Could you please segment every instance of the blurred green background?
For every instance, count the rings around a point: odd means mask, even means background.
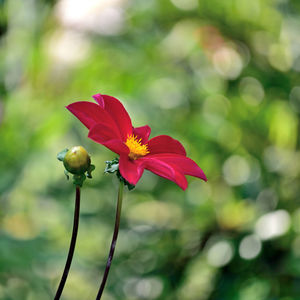
[[[0,0],[0,291],[0,300],[34,300],[53,299],[65,263],[71,232],[74,202],[74,186],[64,178],[62,163],[56,160],[56,154],[64,148],[80,144],[88,150],[96,167],[93,181],[87,180],[82,191],[82,205],[78,241],[70,274],[62,298],[66,300],[94,300],[105,265],[113,228],[118,183],[115,176],[103,175],[104,161],[116,157],[109,150],[87,139],[87,129],[63,106],[78,100],[92,100],[91,96],[99,92],[117,97],[122,101],[132,118],[134,126],[151,125],[152,135],[167,134],[182,141],[190,157],[206,172],[208,183],[190,177],[188,190],[184,192],[173,183],[146,171],[135,190],[125,193],[120,232],[114,261],[103,300],[159,299],[164,300],[300,300],[300,184],[299,120],[300,106],[300,2],[296,0],[11,0]]]

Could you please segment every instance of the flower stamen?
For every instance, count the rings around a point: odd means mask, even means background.
[[[135,160],[149,153],[148,146],[147,144],[142,144],[142,138],[138,139],[138,137],[132,134],[130,136],[129,134],[125,143],[127,147],[128,147],[130,151],[129,155],[128,155],[131,160]]]

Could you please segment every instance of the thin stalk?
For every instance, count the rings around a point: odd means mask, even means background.
[[[79,221],[80,201],[80,187],[76,185],[76,193],[75,206],[74,215],[73,228],[71,240],[68,254],[67,259],[62,277],[57,290],[54,300],[59,300],[64,288],[68,275],[71,265],[75,247],[77,237]]]
[[[120,182],[118,196],[117,208],[116,213],[115,224],[113,236],[110,249],[105,271],[102,280],[96,299],[96,300],[100,300],[105,286],[110,268],[112,261],[116,245],[119,229],[121,212],[123,195],[123,186],[124,186],[122,182]]]

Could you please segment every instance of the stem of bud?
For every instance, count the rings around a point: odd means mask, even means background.
[[[74,215],[73,228],[71,240],[68,254],[67,259],[62,277],[57,290],[54,300],[59,300],[65,285],[71,265],[72,260],[75,248],[76,241],[77,237],[79,221],[80,201],[80,187],[76,185],[76,193],[75,206]]]

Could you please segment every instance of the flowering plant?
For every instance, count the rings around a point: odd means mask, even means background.
[[[186,189],[188,184],[185,175],[191,175],[202,179],[206,181],[206,177],[204,173],[195,162],[186,156],[186,151],[180,142],[166,135],[162,135],[149,139],[151,128],[147,125],[140,127],[133,127],[130,117],[124,107],[119,100],[111,96],[105,95],[97,94],[93,96],[97,103],[82,101],[73,103],[67,106],[67,109],[77,117],[89,130],[88,137],[98,143],[100,143],[119,155],[119,173],[132,185],[136,185],[143,173],[144,168],[158,175],[174,182],[184,190]]]
[[[166,135],[162,135],[149,139],[151,128],[147,125],[140,127],[133,127],[130,117],[124,107],[118,99],[107,95],[97,94],[93,96],[97,103],[82,101],[76,102],[67,106],[67,109],[77,117],[89,130],[88,137],[98,143],[100,143],[119,155],[119,158],[106,162],[106,167],[105,172],[110,173],[117,173],[120,180],[114,231],[109,254],[106,266],[100,287],[97,295],[96,300],[100,300],[105,287],[114,253],[119,229],[124,185],[127,185],[129,189],[132,189],[140,179],[145,169],[174,182],[185,191],[188,185],[185,175],[190,175],[207,181],[205,174],[195,162],[186,156],[186,151],[180,142]],[[64,150],[58,155],[58,159],[63,161],[67,171],[74,175],[73,181],[76,186],[76,204],[75,208],[73,232],[66,266],[56,295],[55,300],[59,300],[66,281],[71,264],[76,240],[79,218],[80,187],[87,176],[91,178],[91,172],[95,167],[90,164],[90,158],[85,150],[81,147],[75,147],[70,151]]]

